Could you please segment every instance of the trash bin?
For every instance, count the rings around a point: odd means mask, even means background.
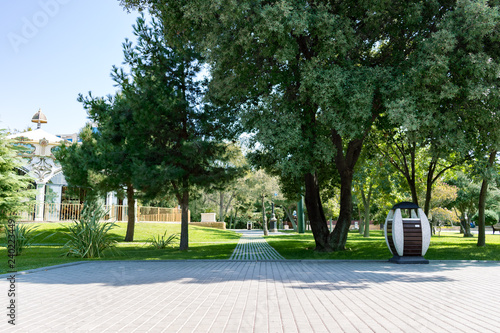
[[[430,226],[427,218],[422,209],[415,204],[410,202],[403,202],[393,206],[389,213],[385,222],[384,227],[386,242],[393,256],[389,261],[397,263],[420,264],[430,263],[424,257],[430,243]]]
[[[252,230],[252,223],[253,222],[249,221],[247,223],[247,230]]]

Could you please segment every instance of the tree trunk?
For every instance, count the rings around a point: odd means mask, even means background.
[[[328,252],[333,251],[329,243],[328,244],[329,231],[320,198],[318,181],[316,173],[307,173],[305,176],[305,203],[311,227],[314,237],[316,245],[315,251]]]
[[[237,217],[238,209],[235,209],[234,216],[234,220],[233,229],[235,229],[235,226],[237,222]]]
[[[407,179],[408,184],[410,189],[412,200],[412,202],[416,204],[417,205],[419,205],[418,201],[418,197],[416,187],[416,183],[415,178],[412,178],[408,176]]]
[[[479,197],[478,210],[478,237],[477,246],[481,247],[486,245],[485,244],[485,205],[489,178],[488,174],[486,174],[483,179]],[[489,158],[486,172],[488,173],[488,169],[492,167],[495,161],[497,151],[492,151]]]
[[[464,237],[473,237],[472,233],[471,232],[470,222],[470,218],[468,215],[466,219],[464,216],[465,224]]]
[[[341,182],[340,207],[340,214],[336,225],[329,237],[329,243],[333,251],[341,250],[345,250],[345,246],[347,239],[348,233],[351,223],[352,201],[352,183],[355,165],[361,153],[364,138],[354,139],[349,142],[345,148],[341,137],[336,131],[332,131],[332,141],[336,149],[334,161],[340,176]],[[344,149],[346,149],[345,157],[344,154]]]
[[[470,219],[470,215],[468,214],[466,219],[465,220],[465,226],[464,237],[473,237],[472,233],[471,232]]]
[[[180,251],[184,251],[188,250],[188,246],[189,242],[188,240],[189,212],[189,193],[186,189],[182,194],[180,205],[181,205],[181,226],[180,247]]]
[[[342,176],[341,174],[341,187],[340,208],[340,212],[338,220],[336,225],[332,233],[331,233],[329,242],[331,247],[334,251],[345,250],[345,246],[347,239],[348,232],[351,224],[352,198],[352,172],[349,178],[349,174]]]
[[[433,182],[432,182],[430,174],[428,174],[426,185],[426,193],[424,205],[424,212],[426,216],[429,216],[430,207],[430,203],[432,195],[432,186]]]
[[[435,157],[433,156],[429,165],[427,173],[426,186],[426,192],[424,206],[424,212],[427,217],[429,215],[431,198],[432,196],[432,187],[435,179],[433,179],[435,170],[436,168],[439,157]]]
[[[264,199],[264,195],[262,195],[262,209],[263,223],[263,227],[264,235],[266,236],[268,235],[268,231],[266,218],[265,211]]]
[[[364,216],[365,214],[364,221],[364,231],[363,236],[366,237],[370,237],[370,207],[369,202],[365,207]]]
[[[222,222],[224,221],[224,193],[225,192],[221,191],[219,193],[219,221]]]
[[[127,210],[128,218],[126,234],[124,242],[132,242],[134,237],[135,219],[135,202],[134,189],[132,184],[128,184],[126,192],[127,192],[127,199],[128,205]]]
[[[295,222],[295,220],[289,209],[287,207],[283,206],[284,209],[287,216],[292,224],[292,226],[293,230],[297,232],[297,226]]]
[[[485,209],[485,205],[488,183],[488,182],[487,178],[483,178],[479,197],[478,212],[478,223],[477,221],[478,229],[478,237],[477,246],[481,247],[486,245],[485,244],[485,217],[484,213]]]
[[[363,215],[361,210],[358,204],[357,206],[359,218],[359,234],[362,235],[364,234],[364,224]]]
[[[370,228],[369,230],[370,224],[370,215],[369,217],[370,211],[370,204],[371,200],[372,188],[373,184],[370,180],[369,190],[367,195],[365,195],[363,188],[361,188],[361,192],[364,210],[364,229],[363,236],[365,237],[369,237],[370,235]]]

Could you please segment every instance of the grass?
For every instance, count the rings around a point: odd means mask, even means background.
[[[178,251],[178,243],[174,243],[174,247],[159,250],[150,248],[148,242],[152,237],[167,234],[180,233],[180,225],[176,224],[148,223],[136,223],[134,242],[118,242],[117,247],[121,254],[113,256],[106,252],[105,258],[93,259],[82,259],[71,257],[64,257],[62,248],[66,241],[62,234],[54,231],[64,231],[64,224],[54,223],[35,224],[39,227],[34,232],[35,236],[32,247],[24,250],[21,256],[15,257],[17,271],[21,271],[36,268],[85,260],[152,260],[205,259],[228,259],[232,253],[241,235],[234,232],[202,227],[189,226],[189,251]],[[315,245],[311,232],[301,235],[292,232],[280,235],[274,235],[266,237],[267,242],[287,259],[350,259],[387,260],[392,256],[386,245],[383,231],[371,231],[369,238],[364,238],[355,232],[349,233],[345,251],[330,253],[318,253],[313,250]],[[477,236],[473,238],[464,238],[457,232],[442,232],[440,236],[432,236],[430,247],[425,257],[430,260],[500,260],[500,235],[486,235],[486,246],[480,248],[476,246]],[[5,236],[0,233],[0,257],[4,258],[0,263],[0,274],[7,272],[8,259],[5,244]],[[110,231],[114,235],[124,240],[126,229],[126,223],[117,223],[117,227]]]
[[[267,242],[272,246],[287,259],[350,259],[354,260],[365,259],[386,260],[393,257],[386,244],[383,231],[370,231],[370,238],[365,238],[356,232],[350,232],[348,238],[346,245],[346,251],[335,252],[331,253],[319,253],[314,251],[315,243],[311,232],[300,235],[295,233],[286,235],[274,235],[266,237]],[[433,260],[500,260],[500,235],[486,235],[486,247],[476,247],[477,237],[471,238],[465,238],[457,232],[442,232],[440,236],[432,236],[430,246],[425,256],[426,259]]]
[[[180,224],[144,223],[137,223],[135,227],[134,242],[118,242],[116,248],[120,255],[111,256],[110,251],[105,251],[105,257],[97,259],[85,259],[70,257],[64,257],[63,247],[67,240],[62,233],[70,223],[40,223],[34,232],[33,247],[24,250],[21,256],[15,257],[16,270],[20,271],[42,267],[87,260],[157,260],[198,259],[228,259],[232,253],[241,235],[231,231],[227,231],[210,228],[194,226],[189,226],[189,250],[180,252],[178,242],[174,242],[174,247],[163,249],[152,249],[147,241],[164,234],[166,230],[168,235],[176,233],[180,235]],[[8,272],[7,250],[5,246],[5,235],[0,235],[0,257],[5,259],[0,261],[0,274]],[[126,223],[116,223],[117,227],[109,231],[114,236],[124,240],[126,230]]]

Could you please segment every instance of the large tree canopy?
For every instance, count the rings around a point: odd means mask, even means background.
[[[314,1],[298,0],[260,1],[203,0],[181,1],[121,1],[129,6],[146,5],[166,23],[172,33],[183,34],[199,42],[210,64],[212,80],[208,90],[212,102],[240,115],[245,129],[253,133],[263,160],[280,170],[282,178],[293,177],[301,179],[305,187],[306,205],[318,251],[343,250],[351,220],[353,172],[366,137],[378,117],[387,116],[389,126],[418,130],[422,126],[433,126],[444,119],[440,126],[453,125],[458,119],[457,114],[465,107],[479,102],[497,73],[485,72],[499,67],[494,47],[498,38],[498,12],[495,3],[484,1]],[[326,165],[334,165],[341,182],[340,215],[334,231],[329,233],[320,198],[319,170]]]

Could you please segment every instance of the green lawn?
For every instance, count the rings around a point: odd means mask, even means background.
[[[70,223],[44,223],[40,224],[32,224],[38,227],[35,232],[34,245],[30,248],[24,250],[21,256],[15,257],[16,270],[18,271],[85,260],[132,260],[185,259],[228,259],[232,253],[241,235],[234,232],[202,227],[189,226],[189,251],[178,251],[179,241],[175,241],[173,247],[162,250],[158,250],[148,247],[147,241],[154,236],[162,235],[167,229],[167,235],[175,233],[180,234],[180,224],[142,223],[136,224],[134,238],[134,242],[119,242],[117,248],[120,253],[113,255],[108,251],[105,257],[100,259],[83,259],[63,256],[64,252],[62,248],[66,241],[62,233],[64,226]],[[6,273],[8,269],[8,263],[7,250],[5,246],[5,235],[0,233],[0,257],[5,259],[0,261],[0,273]],[[116,223],[117,227],[112,230],[112,234],[124,240],[126,229],[126,223]]]
[[[173,247],[162,250],[156,250],[148,247],[147,241],[154,236],[162,235],[167,229],[167,235],[174,233],[180,233],[180,224],[144,223],[136,224],[134,243],[119,242],[117,247],[119,251],[118,255],[113,256],[108,252],[105,258],[97,259],[82,259],[63,256],[63,247],[65,240],[62,233],[64,224],[54,223],[37,224],[35,240],[35,245],[23,251],[22,255],[15,258],[17,271],[85,260],[133,260],[210,259],[228,259],[233,251],[241,235],[234,232],[194,226],[189,226],[189,251],[178,251],[179,242],[177,240]],[[318,253],[313,250],[315,245],[312,234],[308,232],[302,235],[293,232],[281,235],[266,236],[267,242],[288,259],[370,259],[387,260],[392,256],[387,248],[382,231],[371,231],[371,238],[365,238],[354,232],[349,233],[346,251],[330,253]],[[457,232],[442,232],[440,236],[432,237],[430,247],[425,257],[431,260],[500,260],[500,235],[486,235],[487,246],[482,248],[476,246],[477,238],[464,238]],[[7,251],[5,247],[5,235],[0,233],[0,257],[4,258],[0,263],[0,273],[6,273],[8,262]],[[124,238],[126,230],[126,223],[117,223],[117,227],[112,231],[117,237]]]
[[[310,231],[305,234],[300,235],[295,233],[285,235],[267,236],[266,241],[287,259],[378,259],[385,260],[391,258],[392,255],[387,247],[384,236],[383,231],[370,231],[370,238],[365,238],[356,232],[350,232],[348,238],[346,246],[346,251],[330,253],[318,253],[313,250],[315,246],[314,240]],[[432,236],[429,249],[424,258],[431,260],[500,260],[500,235],[486,235],[486,246],[481,248],[476,246],[477,240],[477,236],[473,238],[465,238],[457,232],[442,232],[440,236]]]

